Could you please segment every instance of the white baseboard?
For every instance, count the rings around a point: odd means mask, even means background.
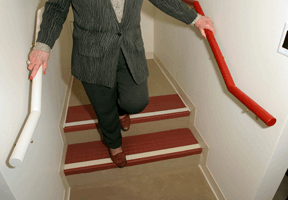
[[[63,184],[64,188],[64,194],[63,199],[65,200],[69,200],[70,198],[70,187],[68,182],[64,173],[65,161],[68,144],[67,143],[65,133],[63,128],[65,123],[69,106],[69,102],[72,88],[73,84],[74,77],[71,74],[70,76],[66,91],[66,93],[62,108],[62,113],[60,118],[59,127],[59,131],[60,131],[63,143],[63,149],[60,164],[59,170],[59,174]]]
[[[70,200],[71,187],[70,187],[66,190],[65,191],[65,192],[63,200]]]
[[[69,200],[70,198],[70,187],[66,177],[64,173],[65,161],[67,149],[68,145],[66,143],[63,148],[61,164],[59,173],[64,189],[64,195],[63,199],[65,200]],[[65,133],[64,132],[63,127],[61,132]]]
[[[219,200],[225,200],[225,198],[219,187],[216,182],[206,165],[206,163],[209,153],[209,147],[201,135],[199,131],[195,125],[195,121],[197,112],[197,109],[195,105],[189,98],[185,92],[180,86],[178,82],[176,80],[171,74],[168,70],[163,63],[155,53],[154,53],[153,57],[157,64],[170,83],[174,88],[182,100],[191,111],[190,116],[189,128],[192,132],[195,137],[202,148],[203,149],[201,155],[199,166],[216,197]]]
[[[70,73],[70,75],[69,82],[68,82],[65,98],[62,108],[62,112],[60,120],[59,127],[63,129],[65,125],[67,114],[68,111],[70,98],[73,84],[74,78]],[[65,138],[66,138],[64,135],[63,139],[66,140]],[[65,141],[64,142],[65,144]]]
[[[200,163],[199,167],[201,170],[212,190],[217,199],[218,200],[226,200],[226,199],[217,183],[214,178],[210,171],[206,165],[201,165]]]
[[[146,59],[153,59],[154,57],[154,52],[145,52]]]

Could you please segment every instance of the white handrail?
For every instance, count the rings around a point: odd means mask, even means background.
[[[10,164],[15,167],[21,166],[24,161],[27,151],[38,122],[41,114],[41,105],[42,85],[42,65],[33,79],[32,82],[31,110],[27,121],[22,131],[14,149],[9,161]],[[40,29],[40,25],[42,21],[42,15],[44,11],[44,7],[43,7],[37,11],[36,31],[35,35],[36,35],[34,44],[36,41],[37,36]]]

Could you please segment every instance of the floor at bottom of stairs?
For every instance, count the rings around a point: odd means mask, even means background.
[[[199,167],[191,167],[187,168],[178,169],[157,173],[121,179],[94,184],[75,186],[71,188],[70,200],[146,200],[209,200],[215,200],[216,198],[206,180]]]

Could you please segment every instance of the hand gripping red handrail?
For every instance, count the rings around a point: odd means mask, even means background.
[[[210,30],[205,29],[205,32],[209,43],[214,55],[222,75],[228,90],[231,93],[239,100],[245,105],[247,106],[247,108],[257,115],[267,126],[272,126],[276,123],[276,119],[249,97],[238,88],[236,87],[232,77],[226,63],[218,45],[215,38]],[[199,2],[194,0],[181,0],[184,2],[188,4],[193,6],[197,12],[198,13],[204,16],[204,13],[201,7]]]

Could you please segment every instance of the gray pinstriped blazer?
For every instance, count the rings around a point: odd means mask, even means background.
[[[125,3],[122,21],[119,24],[110,0],[48,0],[45,5],[45,10],[43,15],[43,19],[38,36],[37,41],[46,44],[52,49],[56,40],[59,36],[68,13],[70,5],[72,5],[74,16],[73,47],[72,56],[72,75],[78,79],[85,82],[103,85],[112,88],[115,83],[118,59],[121,47],[132,75],[135,82],[139,84],[146,80],[149,75],[141,31],[140,26],[140,14],[143,0],[126,0]],[[180,0],[148,0],[158,8],[167,14],[187,24],[191,24],[193,20],[197,17],[197,13]]]

